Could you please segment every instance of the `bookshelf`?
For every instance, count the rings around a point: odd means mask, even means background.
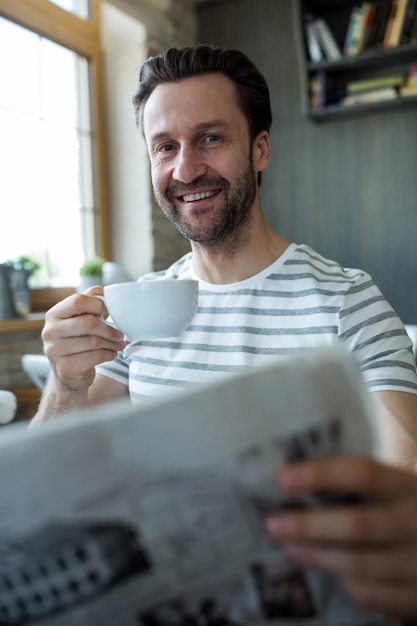
[[[303,33],[306,77],[306,87],[308,94],[308,115],[314,121],[325,121],[329,119],[408,107],[417,107],[417,0],[375,0],[371,2],[348,0],[300,0],[300,16]],[[323,22],[330,33],[327,45],[317,26],[317,22]],[[356,33],[348,46],[348,32],[356,22]],[[393,29],[395,15],[397,20],[395,36]],[[361,18],[363,24],[357,24]]]

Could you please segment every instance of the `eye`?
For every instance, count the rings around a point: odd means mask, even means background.
[[[168,143],[164,144],[156,145],[152,155],[152,160],[158,162],[166,161],[170,159],[174,156],[174,152],[176,148],[174,144]]]
[[[218,141],[220,139],[218,135],[212,134],[205,137],[205,142],[208,143],[214,143]]]
[[[174,146],[171,144],[164,144],[158,148],[158,152],[165,153],[166,153],[170,152],[174,150]]]

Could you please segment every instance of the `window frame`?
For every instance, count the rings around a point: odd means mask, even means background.
[[[103,258],[110,260],[110,245],[107,180],[107,165],[106,154],[104,108],[101,104],[104,92],[103,85],[103,69],[100,39],[99,14],[99,0],[90,0],[91,14],[90,19],[83,19],[67,11],[47,0],[0,0],[0,15],[49,39],[72,50],[87,58],[90,64],[91,86],[90,94],[94,134],[94,152],[93,157],[94,175],[97,209],[97,231],[96,236],[98,249],[97,254]],[[48,293],[47,301],[49,305],[59,300],[61,289],[51,287],[41,291]]]

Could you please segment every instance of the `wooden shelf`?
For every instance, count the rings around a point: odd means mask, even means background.
[[[417,107],[417,95],[415,96],[408,96],[398,97],[397,99],[366,103],[354,105],[327,105],[321,110],[309,109],[309,117],[317,121],[323,121],[334,118],[338,118],[358,114],[369,114],[394,109],[410,107]]]
[[[53,288],[39,288],[31,289],[31,302],[30,307],[33,312],[24,317],[0,320],[0,335],[36,331],[41,331],[44,325],[46,311],[58,302],[71,295],[76,291],[74,287],[55,287]]]
[[[345,56],[341,59],[337,61],[329,61],[325,60],[315,63],[307,62],[307,71],[314,72],[322,70],[332,73],[351,72],[356,72],[360,69],[371,69],[395,66],[399,63],[409,63],[416,62],[417,56],[417,45],[415,43],[388,49],[370,50],[351,57]]]
[[[11,334],[42,330],[44,325],[45,317],[44,313],[33,313],[35,314],[30,314],[24,318],[17,318],[2,320],[0,320],[0,335]]]
[[[318,18],[322,19],[333,36],[339,49],[343,50],[352,9],[365,5],[359,0],[339,0],[338,2],[326,0],[300,0],[300,27],[303,33],[305,61],[306,90],[310,104],[308,115],[312,120],[321,122],[331,119],[388,111],[417,106],[417,95],[400,96],[383,100],[352,105],[345,105],[341,103],[349,93],[350,83],[395,77],[404,77],[404,80],[411,75],[411,65],[417,62],[417,42],[413,39],[406,43],[393,47],[383,47],[383,40],[379,36],[371,42],[370,46],[358,54],[350,56],[344,55],[337,60],[322,59],[316,62],[310,61],[304,30],[306,23],[311,24]],[[383,8],[383,2],[378,0],[374,6]],[[398,83],[392,82],[392,87],[398,91]]]

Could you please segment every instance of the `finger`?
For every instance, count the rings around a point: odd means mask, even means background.
[[[96,298],[91,295],[77,293],[70,296],[59,302],[46,312],[45,319],[47,323],[56,319],[64,319],[89,313],[97,316],[101,315],[104,309],[104,303],[98,298]],[[88,290],[89,293],[93,292],[100,291],[99,286]]]
[[[371,582],[349,579],[345,581],[341,581],[344,589],[356,605],[365,610],[370,611],[376,611],[400,619],[404,620],[411,626],[417,624],[416,579],[406,584],[391,585],[378,582]]]
[[[95,315],[88,314],[84,314],[76,317],[73,316],[66,319],[61,319],[52,323],[45,325],[42,334],[43,341],[46,345],[58,343],[67,338],[80,337],[98,337],[105,340],[113,342],[119,342],[123,340],[124,336],[122,332],[108,325],[101,319]]]
[[[303,566],[325,570],[346,580],[352,580],[365,583],[402,584],[409,584],[411,580],[417,585],[417,545],[411,546],[393,546],[383,549],[345,549],[329,546],[313,546],[309,544],[289,544],[284,547],[285,555],[293,562]]]
[[[280,541],[294,541],[306,543],[339,544],[349,545],[384,544],[401,544],[407,542],[417,542],[417,502],[413,500],[405,501],[385,506],[371,503],[348,506],[341,505],[333,508],[324,508],[318,507],[294,511],[288,511],[278,512],[268,517],[266,521],[267,529],[272,537]]]
[[[284,467],[278,475],[278,482],[281,489],[294,494],[299,493],[325,493],[352,494],[380,499],[398,499],[412,496],[417,499],[417,475],[396,468],[381,464],[371,459],[359,457],[335,457],[328,459],[317,459],[299,464],[295,464]]]
[[[102,295],[104,294],[104,290],[102,286],[97,285],[88,288],[82,293],[85,295]]]
[[[104,350],[110,351],[115,355],[120,351],[124,349],[126,345],[126,341],[122,339],[115,341],[110,341],[96,335],[89,335],[87,336],[63,338],[59,341],[55,342],[51,344],[45,343],[44,347],[44,351],[50,361],[54,362],[64,357],[79,354],[81,355],[85,353]]]
[[[53,364],[53,368],[58,379],[62,381],[77,380],[83,380],[87,372],[94,378],[94,370],[95,366],[103,362],[112,360],[118,355],[114,351],[103,349],[64,356]]]

